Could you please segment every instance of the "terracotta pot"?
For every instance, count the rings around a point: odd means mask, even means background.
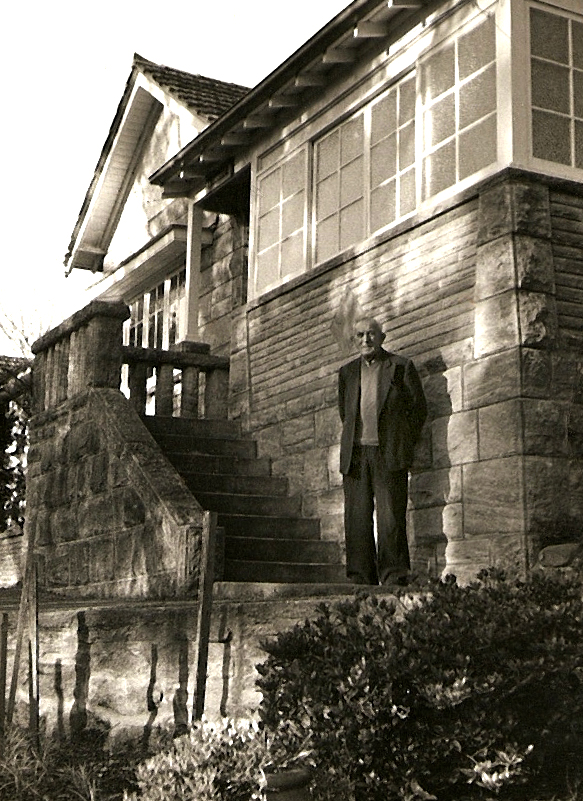
[[[268,801],[309,801],[310,796],[309,789],[311,774],[309,770],[302,768],[290,768],[279,772],[267,775],[267,783],[266,794]]]

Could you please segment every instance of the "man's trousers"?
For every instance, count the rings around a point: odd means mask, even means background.
[[[354,448],[350,472],[343,476],[345,506],[346,570],[348,579],[354,583],[374,585],[388,583],[407,574],[410,568],[410,563],[406,532],[406,514],[408,490],[408,470],[392,471],[387,470],[377,446],[359,446]],[[373,516],[376,508],[377,540],[375,544]]]

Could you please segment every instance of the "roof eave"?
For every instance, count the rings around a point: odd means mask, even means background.
[[[212,145],[220,143],[222,138],[249,117],[284,86],[336,42],[341,37],[355,28],[359,20],[384,4],[378,0],[356,0],[330,21],[237,103],[213,123],[150,176],[150,181],[157,185],[165,185],[168,181],[176,178],[185,167],[197,162],[199,156]],[[398,11],[422,6],[425,0],[385,0],[385,5]],[[200,179],[189,182],[190,188],[204,184],[204,167]]]

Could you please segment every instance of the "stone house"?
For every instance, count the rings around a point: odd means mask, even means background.
[[[256,586],[260,599],[298,597],[288,587],[303,585],[307,604],[324,587],[342,592],[342,494],[338,465],[337,368],[351,356],[348,334],[356,312],[372,313],[385,326],[388,347],[415,358],[431,408],[410,481],[409,530],[414,573],[454,572],[464,581],[489,564],[527,573],[546,546],[580,539],[583,505],[583,19],[579,0],[355,0],[258,85],[249,91],[161,67],[138,57],[71,240],[66,268],[96,271],[91,304],[35,343],[35,411],[30,459],[28,533],[40,558],[45,585],[67,597],[182,598],[196,585],[202,509],[216,510],[225,545],[217,571],[226,605],[235,587]],[[267,626],[265,607],[246,616],[241,602],[233,614],[241,633],[251,618]],[[222,616],[216,641],[225,645],[230,610]],[[239,683],[249,682],[249,656],[241,656]]]

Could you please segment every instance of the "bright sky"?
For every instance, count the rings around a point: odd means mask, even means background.
[[[150,60],[184,70],[253,87],[347,5],[349,0],[296,0],[288,5],[276,0],[81,0],[33,0],[8,3],[3,13],[4,36],[0,56],[4,86],[2,133],[3,170],[1,207],[2,247],[0,310],[24,326],[33,338],[80,307],[87,274],[77,269],[65,280],[63,262],[69,240],[96,164],[130,72],[134,51]],[[0,353],[14,353],[15,349],[0,336]]]

